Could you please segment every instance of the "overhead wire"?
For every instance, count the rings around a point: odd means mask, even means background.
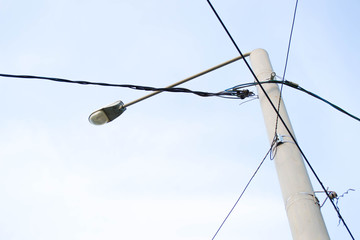
[[[282,81],[276,80],[269,80],[267,81],[262,81],[259,83],[264,84],[268,84],[275,83],[287,86],[305,93],[329,105],[344,114],[360,122],[360,118],[346,111],[342,108],[334,104],[327,100],[312,92],[303,88],[296,83],[286,80]],[[252,83],[247,83],[238,85],[233,87],[226,90],[225,91],[233,89],[241,89],[242,87],[246,88],[260,84],[256,82],[250,82]]]
[[[40,76],[24,75],[0,74],[0,77],[20,78],[29,79],[36,79],[52,81],[64,83],[68,83],[84,85],[93,85],[109,87],[119,87],[130,88],[134,90],[155,91],[173,92],[180,93],[188,93],[197,95],[203,97],[220,97],[234,99],[243,99],[250,96],[254,96],[254,93],[247,90],[223,91],[215,93],[212,93],[200,91],[195,91],[185,88],[174,87],[168,88],[157,88],[153,87],[143,86],[128,84],[118,84],[99,82],[80,81],[61,78],[47,77]]]
[[[283,82],[285,79],[286,72],[288,63],[290,50],[292,39],[293,32],[295,23],[296,16],[298,4],[298,0],[296,0],[295,7],[292,20],[291,28],[290,33],[287,50],[285,62],[283,74],[282,79]],[[280,89],[280,93],[279,98],[277,110],[280,111],[281,99],[282,99],[283,85],[281,85]],[[278,120],[278,116],[276,117],[275,130],[274,137],[277,136]]]
[[[313,97],[318,99],[326,103],[331,106],[337,110],[341,112],[358,121],[360,121],[360,118],[355,116],[356,115],[351,114],[338,106],[319,96],[299,86],[294,86],[290,84],[286,84],[286,85],[294,88],[301,91],[306,93]]]
[[[93,85],[109,87],[124,87],[129,88],[134,90],[155,91],[159,91],[181,93],[191,93],[203,97],[210,97],[214,96],[229,99],[242,99],[255,96],[254,92],[247,90],[238,90],[241,89],[251,87],[259,84],[258,82],[254,82],[244,83],[224,90],[216,93],[212,93],[199,91],[193,91],[189,89],[173,87],[161,88],[152,87],[136,85],[126,84],[118,84],[99,82],[77,81],[61,78],[44,77],[40,76],[24,75],[0,74],[0,77],[22,78],[33,79],[37,79],[53,81],[58,82],[78,84],[85,85]],[[320,100],[346,115],[360,122],[360,118],[346,111],[342,108],[336,105],[314,93],[303,88],[297,84],[292,82],[285,79],[281,81],[275,80],[261,81],[260,84],[276,83],[290,87],[303,92],[311,96]]]
[[[261,167],[269,154],[271,152],[272,148],[272,146],[265,155],[264,157],[257,168],[254,172],[253,174],[245,186],[243,190],[233,206],[215,233],[212,238],[212,240],[214,240],[217,235],[225,223],[228,219],[231,214],[243,196],[245,192],[254,178],[255,176],[258,172]]]
[[[275,106],[272,102],[269,96],[265,90],[252,69],[250,65],[244,57],[243,60],[246,65],[251,73],[254,77],[256,82],[258,82],[259,86],[259,87],[264,94],[269,103],[275,112],[287,131],[297,147],[300,153],[303,157],[306,163],[313,174],[322,188],[328,197],[330,195],[329,194],[316,172],[312,166],[296,140],[294,136],[285,122],[279,112]],[[243,56],[243,55],[240,49],[231,35],[227,28],[218,14],[216,10],[211,3],[210,0],[206,0],[217,18],[230,39],[236,49],[241,56]],[[336,206],[332,201],[332,204],[339,217],[343,223],[348,232],[352,239],[354,239],[353,235],[352,234],[345,221],[336,207]]]

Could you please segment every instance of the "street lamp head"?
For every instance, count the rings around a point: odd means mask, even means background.
[[[113,120],[122,114],[126,109],[124,106],[123,102],[119,100],[120,101],[115,102],[96,111],[92,113],[89,117],[89,122],[95,125],[102,125],[112,121]]]

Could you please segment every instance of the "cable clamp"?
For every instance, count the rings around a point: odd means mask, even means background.
[[[324,207],[323,206],[328,198],[331,200],[339,198],[338,197],[338,196],[336,192],[334,191],[328,191],[328,197],[327,195],[324,201],[320,207]]]
[[[243,90],[236,90],[235,93],[236,91],[236,96],[240,98],[240,99],[244,99],[248,97],[256,95],[251,91],[250,91],[247,89]]]
[[[321,205],[322,208],[327,200],[328,199],[332,200],[330,201],[335,201],[336,199],[336,207],[339,200],[339,198],[344,197],[346,193],[347,195],[349,192],[350,191],[354,191],[356,190],[349,188],[346,192],[339,196],[335,191],[328,191],[328,189],[327,187],[326,192],[324,191],[315,191],[315,193],[326,193],[327,191],[326,197],[322,204]]]
[[[276,141],[276,145],[278,146],[284,143],[294,143],[294,141],[289,141],[284,139],[287,138],[288,138],[292,140],[291,136],[290,135],[286,135],[276,134],[276,138],[275,136]]]
[[[326,190],[326,192],[324,191],[315,191],[315,193],[326,193],[327,191],[326,197],[322,204],[321,203],[320,208],[324,206],[324,205],[327,200],[327,199],[334,200],[332,199],[337,199],[338,197],[337,193],[334,191],[328,191],[328,187]]]
[[[270,158],[272,160],[274,159],[276,154],[277,148],[279,146],[284,143],[295,143],[292,141],[287,141],[283,139],[287,137],[290,138],[291,138],[290,136],[286,135],[276,134],[273,141],[271,149]]]

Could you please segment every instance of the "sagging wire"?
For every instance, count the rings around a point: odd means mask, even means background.
[[[128,84],[117,84],[98,82],[81,81],[77,81],[66,79],[60,78],[46,77],[27,75],[0,74],[0,77],[35,79],[45,80],[66,83],[70,83],[84,85],[94,85],[108,87],[120,87],[129,88],[134,90],[155,91],[175,92],[180,93],[189,93],[197,95],[203,97],[213,97],[213,96],[230,99],[244,99],[250,97],[255,97],[252,99],[247,100],[249,101],[256,99],[254,92],[247,90],[239,90],[241,89],[250,87],[262,84],[275,83],[285,85],[305,93],[324,102],[339,111],[360,122],[360,118],[346,111],[340,107],[321,97],[316,94],[305,89],[301,87],[297,84],[287,80],[283,81],[269,79],[268,81],[246,83],[234,86],[223,91],[217,93],[213,93],[198,91],[193,91],[189,89],[183,88],[158,88],[145,86],[141,86]]]
[[[266,84],[275,83],[285,85],[305,93],[329,105],[344,114],[360,122],[360,118],[346,111],[342,108],[321,97],[318,95],[303,88],[296,83],[287,80],[283,81],[277,80],[273,79],[275,80],[269,80],[260,82],[260,84]],[[224,90],[227,91],[232,91],[236,90],[253,86],[259,85],[259,83],[255,82],[250,82],[252,83],[248,83],[237,85],[231,88]]]
[[[36,79],[52,81],[56,82],[76,84],[85,85],[93,85],[107,87],[116,87],[129,88],[135,90],[154,91],[158,91],[178,93],[189,93],[194,94],[198,96],[205,97],[219,97],[231,99],[244,99],[255,95],[253,92],[246,89],[244,90],[234,89],[231,91],[223,91],[215,93],[212,93],[200,91],[195,91],[185,88],[172,87],[170,88],[159,88],[146,86],[142,86],[129,84],[116,84],[100,82],[94,82],[84,81],[72,80],[61,78],[48,77],[27,75],[0,74],[0,77],[16,78],[29,79]]]

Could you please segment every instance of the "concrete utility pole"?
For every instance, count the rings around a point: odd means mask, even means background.
[[[294,240],[321,240],[330,239],[321,213],[319,204],[316,198],[300,152],[289,135],[283,124],[279,118],[276,134],[275,130],[277,115],[264,93],[258,86],[258,93],[270,144],[273,144],[275,138],[275,144],[273,148],[275,156],[274,160],[279,180],[286,211],[292,234]],[[250,55],[253,70],[259,81],[263,81],[270,80],[272,75],[273,71],[267,52],[262,49],[256,49]],[[262,84],[275,107],[278,107],[280,92],[277,84]],[[280,98],[280,115],[290,130],[292,135],[295,136],[286,110],[283,102]]]

